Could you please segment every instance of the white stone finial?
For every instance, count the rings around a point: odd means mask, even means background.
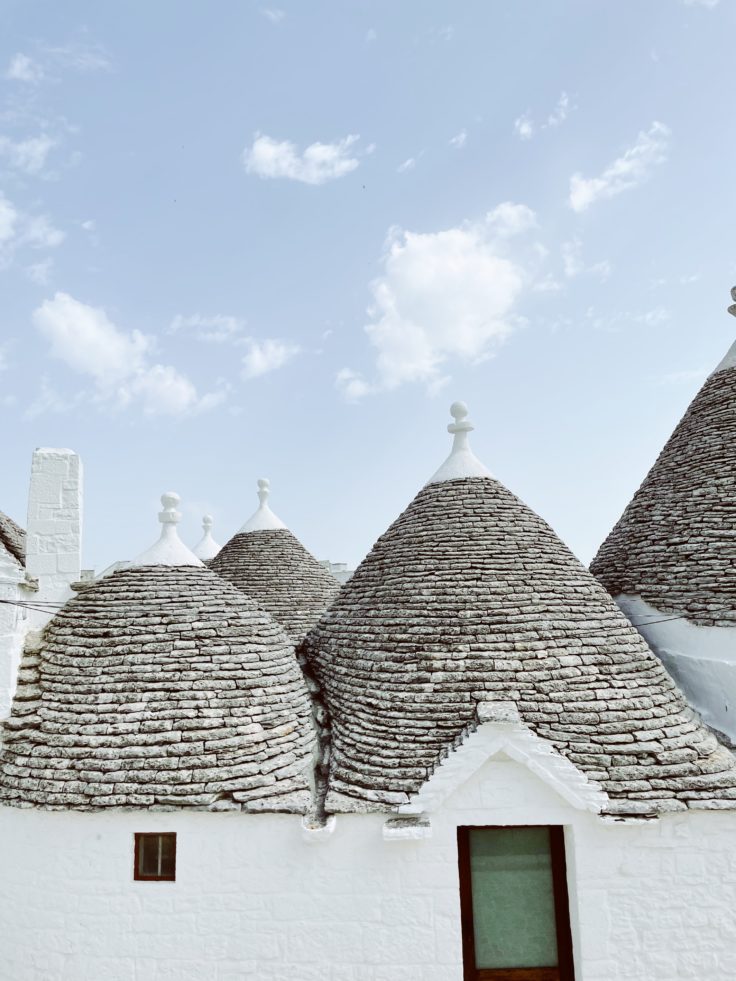
[[[166,524],[178,524],[182,516],[176,509],[181,499],[177,492],[169,491],[161,495],[161,502],[163,506],[163,510],[158,515],[160,522]]]
[[[257,483],[258,487],[259,508],[242,527],[239,533],[247,533],[256,531],[286,529],[286,525],[273,513],[268,504],[268,499],[270,495],[270,481],[266,478],[260,478]]]
[[[475,456],[469,446],[468,437],[474,427],[468,418],[468,408],[464,402],[456,401],[450,406],[450,412],[455,421],[447,426],[448,432],[453,435],[453,445],[449,456],[428,483],[435,483],[472,477],[492,477],[491,473]]]
[[[217,555],[221,547],[212,537],[211,532],[214,522],[211,515],[204,515],[202,523],[204,533],[202,538],[192,550],[195,556],[204,562],[211,560]]]
[[[724,370],[736,367],[736,342],[734,342],[722,360],[715,369],[713,373],[714,374]],[[733,302],[727,309],[730,314],[736,317],[736,302]],[[736,301],[736,286],[731,288],[731,298]]]
[[[161,501],[163,509],[158,516],[162,526],[160,538],[153,546],[145,551],[130,563],[130,567],[135,567],[155,565],[174,566],[203,566],[202,562],[179,538],[176,526],[181,519],[181,513],[176,509],[181,500],[177,493],[169,491],[161,495]]]

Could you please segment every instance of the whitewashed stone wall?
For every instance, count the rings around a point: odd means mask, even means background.
[[[689,702],[708,724],[727,736],[731,743],[736,745],[736,628],[723,626],[701,626],[684,618],[675,618],[672,614],[662,613],[636,596],[619,595],[616,599],[617,604],[637,628],[686,696]]]
[[[15,559],[0,544],[0,601],[0,640],[0,720],[9,715],[13,697],[26,622],[26,615],[24,610],[16,604],[23,599],[27,599],[29,595],[21,590],[20,585],[25,579],[24,571]]]
[[[80,580],[81,568],[82,497],[82,464],[76,453],[67,449],[49,449],[39,448],[33,453],[28,509],[26,555],[26,569],[29,576],[38,579],[39,590],[32,599],[39,604],[64,602],[73,595],[68,584]],[[29,615],[33,626],[42,626],[51,616],[47,613],[35,612]]]
[[[333,836],[319,843],[306,842],[297,816],[189,813],[139,813],[81,814],[0,809],[0,855],[2,963],[0,975],[18,981],[261,981],[458,981],[462,979],[456,836],[457,824],[554,823],[565,825],[577,981],[671,981],[678,979],[732,980],[736,937],[736,813],[691,811],[640,824],[606,824],[589,812],[573,808],[519,763],[497,759],[487,763],[432,816],[433,838],[419,841],[384,841],[382,816],[339,816]],[[154,830],[178,832],[177,883],[133,882],[133,832]]]

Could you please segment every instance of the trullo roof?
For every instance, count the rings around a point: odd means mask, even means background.
[[[260,506],[239,532],[222,548],[210,564],[210,568],[254,599],[259,606],[271,614],[284,628],[294,643],[299,643],[331,603],[339,591],[340,584],[291,533],[268,505],[269,481],[262,479],[258,481]]]
[[[301,648],[321,688],[328,716],[330,765],[327,811],[399,806],[415,793],[475,723],[478,703],[496,700],[515,702],[522,721],[537,735],[545,739],[608,793],[608,811],[628,813],[698,806],[730,806],[736,798],[734,759],[702,725],[657,659],[600,585],[542,520],[484,469],[467,447],[467,409],[453,404],[455,448],[449,459],[375,545]]]
[[[701,388],[629,505],[599,550],[590,568],[612,595],[637,595],[661,612],[683,614],[701,625],[736,626],[736,343]]]
[[[0,770],[0,801],[11,805],[74,809],[172,806],[306,811],[311,797],[307,786],[314,738],[309,697],[290,642],[275,621],[240,592],[200,564],[170,564],[167,560],[175,550],[175,495],[164,495],[163,523],[170,526],[159,564],[150,549],[148,564],[136,565],[89,584],[52,619],[35,649],[25,649],[11,717],[5,722]]]

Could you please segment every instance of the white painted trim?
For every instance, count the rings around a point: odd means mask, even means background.
[[[398,807],[399,814],[416,814],[437,812],[448,798],[489,760],[502,753],[526,767],[547,785],[575,808],[599,813],[609,801],[600,784],[591,780],[547,741],[537,736],[522,721],[481,721],[477,728],[466,736],[462,743],[439,764],[431,776],[409,802]]]

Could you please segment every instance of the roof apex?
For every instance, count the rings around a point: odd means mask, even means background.
[[[160,496],[163,509],[159,514],[159,520],[162,525],[161,535],[158,541],[131,562],[130,568],[155,565],[172,566],[199,566],[203,565],[202,561],[181,541],[176,530],[176,525],[181,519],[181,513],[175,509],[181,500],[177,492],[166,492]]]
[[[240,529],[238,533],[247,533],[256,531],[286,529],[286,525],[270,508],[267,502],[270,494],[270,480],[262,477],[258,482],[259,507]]]
[[[211,515],[204,515],[202,524],[204,533],[202,538],[192,550],[193,554],[203,562],[207,562],[215,557],[219,551],[221,547],[213,538],[211,532],[213,524],[213,519]]]
[[[473,477],[484,477],[493,478],[492,474],[473,453],[469,446],[468,435],[474,428],[468,417],[468,409],[465,403],[457,401],[450,406],[450,412],[455,421],[447,426],[447,431],[454,436],[451,453],[426,484],[430,484]]]

